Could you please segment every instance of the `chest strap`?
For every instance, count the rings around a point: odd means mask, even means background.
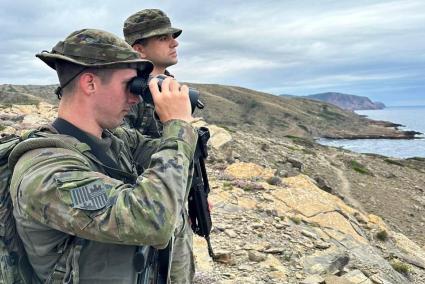
[[[71,136],[77,139],[81,142],[87,144],[90,148],[89,152],[93,154],[100,162],[102,167],[107,174],[111,177],[122,181],[126,183],[135,184],[137,176],[127,172],[120,170],[118,165],[116,161],[114,160],[98,147],[90,137],[86,133],[70,123],[63,119],[58,118],[51,124],[59,133]],[[93,160],[92,158],[86,155],[89,159]],[[95,162],[99,164],[96,160]]]

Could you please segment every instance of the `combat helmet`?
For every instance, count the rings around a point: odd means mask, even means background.
[[[154,36],[169,34],[172,34],[175,39],[182,33],[181,29],[172,27],[171,22],[168,16],[162,11],[158,9],[144,9],[132,15],[125,20],[123,30],[124,36],[127,43],[133,46],[137,40],[148,38]]]

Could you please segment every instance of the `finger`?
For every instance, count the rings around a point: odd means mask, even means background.
[[[181,93],[188,96],[189,92],[189,87],[186,85],[182,85],[180,88]]]
[[[167,78],[162,81],[161,88],[161,92],[164,94],[169,94],[170,92],[170,84],[172,80],[169,77]]]
[[[149,81],[148,85],[150,90],[153,95],[156,95],[160,93],[158,84],[158,80],[157,78],[153,78]]]
[[[180,90],[180,85],[178,81],[174,79],[172,79],[170,83],[170,91],[174,93],[175,92],[181,91]]]

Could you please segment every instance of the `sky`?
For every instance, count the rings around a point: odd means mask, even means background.
[[[3,0],[0,4],[0,84],[57,84],[56,73],[35,57],[36,53],[50,49],[73,31],[84,28],[94,28],[106,30],[122,36],[122,26],[125,19],[136,11],[147,8],[160,8],[170,16],[173,26],[183,29],[178,48],[179,63],[169,69],[180,81],[196,83],[212,83],[244,87],[273,94],[307,95],[324,92],[339,92],[368,97],[375,101],[380,101],[388,105],[425,105],[425,0],[382,1],[348,0],[341,1],[321,0],[258,0],[209,0],[203,1],[189,0],[121,1],[99,0],[84,1],[32,0]]]

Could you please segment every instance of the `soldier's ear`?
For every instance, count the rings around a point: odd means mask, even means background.
[[[80,88],[84,91],[85,94],[91,94],[95,91],[96,87],[96,77],[93,73],[87,72],[88,73],[84,73],[80,76],[79,81]]]
[[[133,47],[134,50],[137,51],[142,59],[147,59],[147,56],[145,52],[145,47],[141,44],[134,44]]]

